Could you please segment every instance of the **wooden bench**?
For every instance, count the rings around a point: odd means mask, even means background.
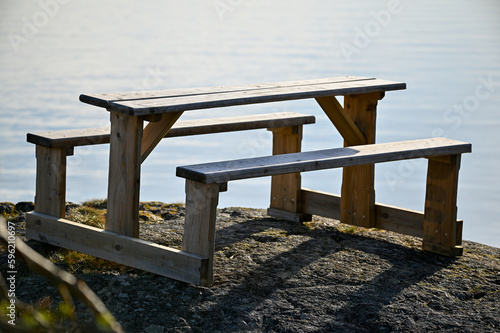
[[[27,141],[36,145],[37,168],[36,179],[36,191],[35,202],[37,211],[63,218],[65,213],[66,165],[66,157],[74,154],[74,147],[90,145],[106,144],[110,142],[110,128],[87,128],[68,130],[54,131],[27,134]],[[262,129],[266,128],[273,132],[273,153],[287,153],[291,151],[297,152],[301,150],[302,125],[315,123],[315,116],[289,112],[280,113],[260,114],[242,116],[178,121],[172,127],[166,134],[164,138],[248,130]],[[292,148],[288,147],[284,151],[285,142],[293,142]],[[56,195],[48,193],[56,188]],[[150,117],[149,121],[155,121],[155,117]]]
[[[423,239],[423,249],[429,251],[451,256],[462,254],[461,239],[461,225],[457,220],[457,211],[456,207],[458,176],[461,154],[471,152],[471,144],[444,138],[434,138],[419,140],[354,146],[324,150],[209,163],[177,167],[177,176],[186,178],[186,216],[182,250],[208,258],[208,266],[203,271],[202,281],[208,285],[212,284],[216,214],[219,192],[227,190],[227,182],[234,180],[336,168],[418,158],[428,158],[428,168],[425,207],[424,213],[415,212],[388,206],[378,205],[383,212],[380,220],[375,219],[374,227],[382,228],[388,225],[388,229],[404,233],[408,229],[418,230],[405,233],[414,235],[418,233]],[[307,213],[334,216],[340,216],[338,210],[340,206],[339,198],[314,191],[304,190],[302,210]],[[384,221],[393,215],[401,219],[403,228],[399,230]],[[316,198],[307,200],[307,192]],[[319,203],[328,203],[328,206],[318,207]],[[392,221],[393,225],[398,225],[398,221]]]

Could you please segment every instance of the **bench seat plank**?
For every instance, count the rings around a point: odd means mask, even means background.
[[[90,104],[105,107],[109,110],[120,112],[135,116],[159,113],[202,109],[261,103],[339,95],[364,93],[378,91],[405,89],[406,83],[388,81],[372,78],[358,78],[346,77],[341,79],[337,78],[322,81],[318,83],[310,83],[298,81],[291,85],[285,84],[281,86],[277,84],[255,85],[242,89],[229,87],[205,90],[201,89],[202,93],[185,94],[164,92],[153,94],[149,97],[132,98],[117,100],[104,99],[98,95],[80,95],[80,101]]]
[[[258,114],[245,116],[213,118],[209,119],[183,120],[177,121],[164,137],[175,137],[246,130],[265,128],[273,128],[295,126],[315,123],[315,116],[291,112],[282,112],[280,113]],[[32,143],[50,148],[58,148],[102,144],[110,143],[110,130],[108,126],[101,128],[93,128],[52,131],[40,133],[27,133],[27,141]]]
[[[471,152],[471,144],[446,138],[426,139],[366,145],[296,153],[235,160],[176,167],[177,176],[203,183],[223,183],[233,180],[267,176],[297,172],[301,172],[375,163],[425,157],[460,154]]]

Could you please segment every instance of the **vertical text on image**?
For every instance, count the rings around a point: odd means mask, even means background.
[[[10,220],[7,224],[8,238],[8,259],[7,263],[8,267],[6,281],[7,279],[7,295],[9,299],[8,303],[6,316],[9,318],[8,323],[14,326],[16,323],[16,277],[17,273],[16,268],[16,249],[15,242],[16,238],[15,233],[15,224]]]

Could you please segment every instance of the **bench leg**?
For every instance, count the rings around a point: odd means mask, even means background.
[[[110,158],[109,173],[107,214],[106,219],[106,230],[116,232],[128,236],[137,238],[139,235],[139,201],[140,179],[141,151],[143,127],[143,117],[135,117],[112,111],[110,111],[111,126],[110,145]]]
[[[36,184],[35,207],[35,211],[41,213],[57,217],[64,218],[65,214],[66,168],[67,152],[67,148],[48,148],[43,146],[37,145],[36,150],[37,169],[36,174]]]
[[[458,177],[461,155],[454,155],[434,159],[428,158],[428,167],[425,204],[424,221],[423,250],[433,252],[448,256],[458,256],[462,254],[463,250],[461,244],[462,224],[457,219],[457,199]]]
[[[215,247],[216,216],[219,193],[224,186],[221,184],[204,184],[189,180],[186,180],[186,211],[182,247],[183,251],[203,256],[209,258],[206,267],[202,268],[201,277],[201,284],[205,286],[210,286],[213,282],[213,266]]]
[[[301,177],[300,172],[280,175],[272,176],[271,183],[271,195],[270,206],[268,210],[268,215],[293,221],[302,222],[311,220],[311,215],[301,213]],[[302,130],[302,126],[292,126],[294,127],[274,128],[269,130],[273,132],[273,155],[301,152]]]
[[[343,168],[343,178],[341,192],[341,222],[363,227],[375,227],[375,202],[374,179],[374,164],[366,165],[346,167]],[[377,102],[385,96],[383,92],[370,93],[353,95],[346,95],[344,98],[344,109],[354,122],[365,138],[367,144],[375,144],[376,113]],[[348,146],[346,141],[344,146]]]

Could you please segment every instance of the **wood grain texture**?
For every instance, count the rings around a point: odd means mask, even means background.
[[[380,229],[387,230],[411,236],[422,238],[423,236],[424,212],[394,206],[375,203],[375,227]]]
[[[345,141],[347,146],[356,145],[361,145],[367,143],[366,139],[350,116],[339,103],[335,96],[328,96],[326,97],[320,97],[316,98],[316,100],[330,120],[334,125]]]
[[[303,188],[302,187],[301,192],[302,203],[301,201],[302,208],[302,212],[313,215],[315,215],[333,219],[340,220],[340,196],[321,191]]]
[[[381,229],[395,232],[406,235],[422,238],[424,233],[424,212],[379,203],[375,203],[375,227]],[[302,188],[302,205],[304,213],[340,220],[340,208],[341,196],[325,192]],[[457,238],[461,240],[461,228],[457,228]],[[456,220],[457,225],[462,225],[463,220]]]
[[[108,191],[108,209],[106,219],[106,230],[115,232],[133,237],[139,237],[139,202],[140,180],[141,150],[143,125],[143,121],[141,117],[133,117],[119,113],[114,112],[110,112],[111,124],[110,151],[110,157]]]
[[[206,269],[208,258],[194,254],[160,245],[147,241],[104,230],[48,215],[36,213],[27,213],[27,237],[35,240],[81,252],[118,263],[189,283],[202,284],[201,276]]]
[[[215,249],[215,235],[217,206],[220,188],[218,184],[203,184],[188,180],[186,182],[186,211],[182,244],[182,250],[191,253],[197,254],[208,258],[208,262],[206,268],[202,277],[203,285],[208,286],[213,283],[213,261]]]
[[[280,174],[311,171],[349,166],[368,164],[441,155],[466,153],[471,151],[471,144],[446,138],[426,139],[356,146],[298,153],[225,161],[177,167],[177,176],[205,183],[221,183],[233,180],[276,175]]]
[[[128,97],[126,93],[119,94],[121,99],[116,99],[117,94],[80,95],[80,101],[135,116],[150,114],[192,110],[271,102],[339,95],[366,93],[370,92],[406,89],[405,83],[369,78],[359,78],[345,77],[339,78],[325,79],[318,83],[305,81],[298,81],[294,83],[268,84],[247,86],[243,88],[228,87],[202,88],[197,92],[190,93],[182,92],[156,91],[147,95],[132,93]]]
[[[37,166],[36,175],[35,211],[59,217],[65,217],[66,179],[66,148],[49,148],[41,146],[36,146],[36,153]]]
[[[301,174],[299,172],[272,176],[271,183],[271,189],[270,208],[272,208],[287,211],[293,213],[300,213],[300,200],[301,178]],[[302,133],[302,126],[298,126],[294,127],[287,127],[288,131],[277,130],[273,132],[273,155],[296,153],[301,151]]]
[[[428,167],[425,204],[423,249],[449,256],[461,255],[463,250],[461,246],[461,240],[456,237],[462,233],[457,230],[457,205],[458,175],[461,157],[459,154],[452,157],[453,163],[444,163],[438,160],[428,159]]]
[[[162,90],[141,91],[93,94],[81,94],[80,101],[93,105],[107,108],[111,102],[145,99],[162,98],[172,98],[186,96],[223,93],[275,88],[280,87],[290,87],[304,85],[324,84],[325,83],[354,81],[367,80],[371,80],[374,78],[367,78],[352,76],[347,76],[343,77],[307,80],[267,83],[245,85],[221,86],[194,88],[186,88]]]
[[[185,120],[178,120],[166,134],[164,138],[173,137],[207,134],[267,128],[276,128],[302,125],[315,123],[315,116],[291,112],[279,112],[281,113],[258,114],[233,117],[225,117],[205,119]],[[51,148],[71,147],[88,145],[105,144],[110,142],[110,127],[104,127],[102,128],[92,128],[31,133],[27,133],[27,141],[31,143]]]
[[[177,120],[182,114],[182,112],[175,112],[177,113],[163,114],[161,120],[154,122],[150,122],[143,130],[142,142],[141,149],[141,164],[145,160],[156,146],[166,135]]]
[[[374,164],[348,167],[343,168],[341,195],[343,199],[341,203],[341,222],[364,227],[373,227],[375,222],[374,217],[375,198],[374,181]],[[350,95],[344,96],[344,110],[362,134],[366,141],[366,144],[375,144],[376,119],[376,109],[378,100],[383,98],[384,92],[373,92],[368,94]],[[349,142],[345,139],[344,146],[350,146]]]

